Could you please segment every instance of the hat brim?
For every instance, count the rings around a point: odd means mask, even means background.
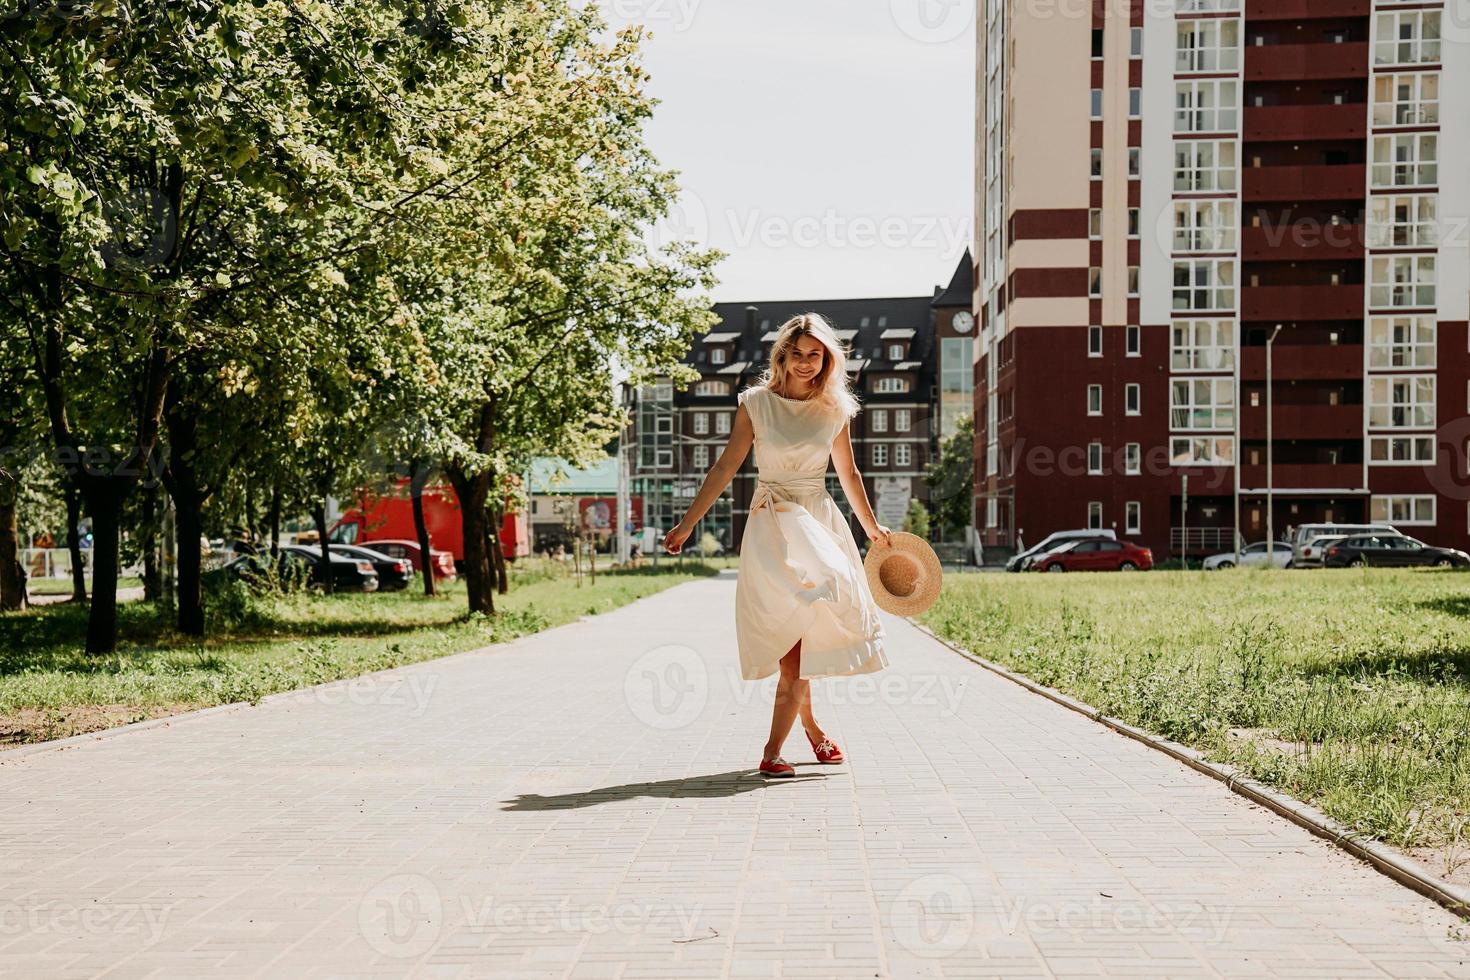
[[[871,544],[863,562],[869,588],[879,608],[894,615],[909,616],[921,614],[935,602],[942,588],[942,567],[934,550],[923,538],[908,532],[895,532],[890,535],[888,545]],[[906,563],[897,569],[890,568],[888,578],[894,584],[912,576],[912,589],[905,594],[895,594],[884,580],[884,564],[895,561]]]

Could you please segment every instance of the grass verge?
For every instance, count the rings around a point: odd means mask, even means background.
[[[41,606],[0,617],[0,746],[57,738],[213,705],[256,700],[267,695],[483,647],[612,609],[675,585],[716,573],[717,568],[691,561],[598,574],[595,585],[584,575],[580,587],[567,569],[552,561],[524,560],[517,565],[508,594],[497,597],[497,616],[467,616],[463,588],[457,584],[431,600],[413,589],[399,593],[326,595],[310,593],[257,597],[235,590],[213,606],[211,636],[201,643],[173,632],[169,611],[141,601],[120,605],[120,643],[116,654],[89,657],[83,650],[87,608],[68,604]]]
[[[1452,570],[1368,570],[1160,572],[1143,575],[971,576],[949,578],[940,599],[922,620],[954,643],[1091,704],[1106,714],[1196,748],[1322,810],[1359,832],[1407,850],[1452,881],[1470,883],[1470,576]]]

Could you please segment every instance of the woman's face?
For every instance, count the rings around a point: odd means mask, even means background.
[[[823,366],[826,353],[826,348],[820,341],[809,335],[804,335],[798,338],[794,346],[787,354],[786,365],[787,371],[804,384],[810,384],[819,374]]]

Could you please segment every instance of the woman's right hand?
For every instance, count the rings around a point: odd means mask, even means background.
[[[664,541],[664,547],[669,554],[677,554],[681,552],[683,545],[690,536],[692,529],[685,526],[682,521],[666,534]]]

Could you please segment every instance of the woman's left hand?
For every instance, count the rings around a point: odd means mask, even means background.
[[[891,544],[890,536],[892,533],[889,528],[881,524],[877,524],[874,528],[868,531],[869,538],[876,544],[880,544],[887,546]]]

